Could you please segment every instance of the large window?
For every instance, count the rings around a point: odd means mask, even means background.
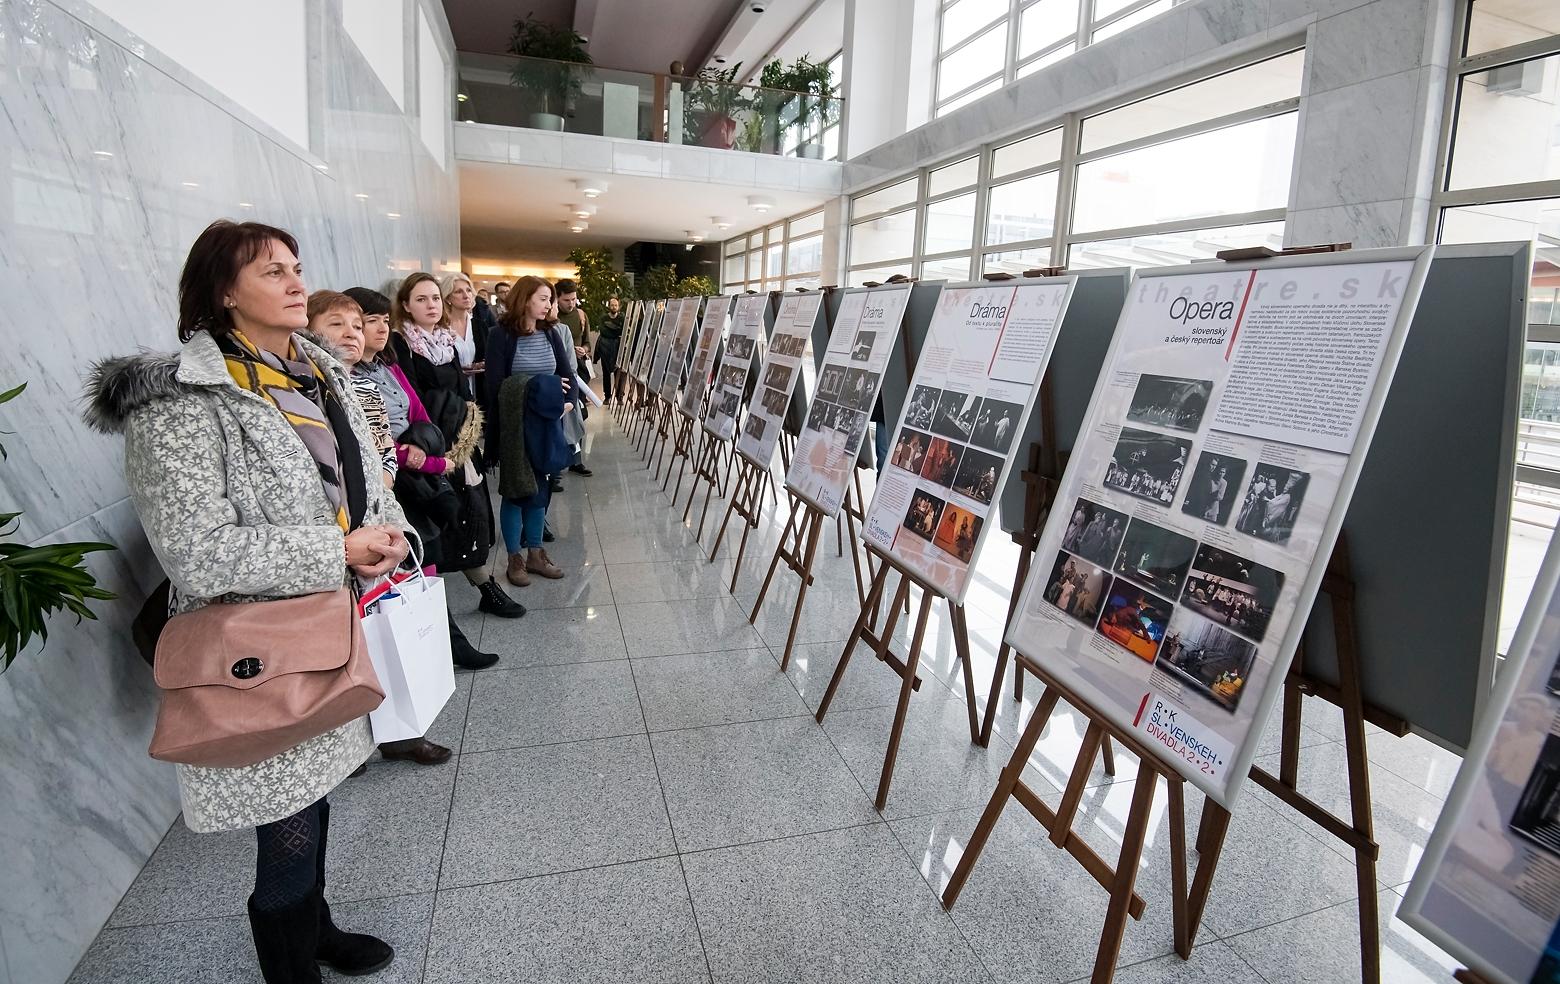
[[[816,210],[774,224],[728,241],[723,245],[722,290],[726,293],[741,293],[749,290],[762,291],[820,286],[822,266],[823,211]]]
[[[1185,0],[940,0],[937,70],[933,114],[940,116],[1077,51],[1081,47],[1129,29]]]
[[[1514,505],[1513,544],[1522,537],[1524,528],[1546,538],[1560,516],[1560,101],[1560,4],[1527,0],[1461,0],[1454,83],[1450,91],[1439,192],[1439,241],[1449,243],[1528,240],[1534,243],[1526,355],[1523,369],[1518,430],[1518,477]],[[1540,550],[1512,552],[1513,558],[1542,555]]]
[[[849,259],[851,285],[895,271],[925,279],[957,280],[1050,267],[1154,266],[1211,258],[1220,250],[1239,245],[1281,246],[1294,150],[1304,52],[1282,51],[1215,76],[1194,78],[1175,88],[1130,98],[1051,122],[1035,132],[1014,137],[869,190],[852,200]],[[1141,4],[1113,3],[1110,11],[1143,12]],[[1000,11],[1001,6],[961,0],[973,10]],[[1066,5],[1058,0],[1041,0],[1047,11]]]

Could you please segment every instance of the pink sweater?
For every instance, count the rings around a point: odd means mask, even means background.
[[[391,365],[387,367],[408,397],[408,418],[410,422],[432,422],[416,391],[399,366]],[[415,469],[426,474],[444,474],[446,466],[445,458],[428,455],[421,468]],[[400,467],[406,467],[408,446],[397,443],[396,451],[397,460]]]

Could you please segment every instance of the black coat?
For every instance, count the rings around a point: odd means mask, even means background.
[[[486,461],[489,467],[496,466],[501,456],[502,432],[505,425],[499,406],[499,392],[504,382],[512,373],[516,337],[501,326],[495,326],[490,333],[486,349],[492,358],[484,375],[484,399]],[[567,358],[556,332],[545,331],[555,355],[555,375],[565,378],[569,375]]]

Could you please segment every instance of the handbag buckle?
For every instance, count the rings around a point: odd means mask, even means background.
[[[234,663],[231,669],[232,676],[242,680],[247,680],[259,675],[264,669],[264,661],[254,657],[248,657]]]

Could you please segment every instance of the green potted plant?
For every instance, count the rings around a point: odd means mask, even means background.
[[[116,549],[111,544],[96,542],[68,542],[31,546],[8,540],[0,540],[0,671],[4,670],[35,636],[46,643],[48,636],[46,619],[55,612],[65,608],[80,618],[96,619],[87,602],[113,599],[115,594],[97,586],[96,578],[84,565],[85,554]],[[0,536],[14,536],[21,513],[0,513]],[[0,405],[13,400],[23,392],[26,383],[0,394]],[[5,459],[5,448],[0,444],[0,460]]]
[[[568,260],[577,266],[576,281],[579,287],[582,304],[591,325],[599,325],[606,315],[606,301],[614,295],[625,301],[632,293],[632,282],[626,274],[616,269],[611,250],[606,247],[595,248],[577,247],[568,254]]]
[[[582,92],[582,75],[575,65],[591,65],[592,60],[584,48],[585,39],[569,28],[559,27],[537,20],[532,12],[515,22],[509,45],[510,53],[520,57],[511,72],[512,84],[533,94],[541,106],[541,112],[532,114],[529,119],[530,127],[538,129],[563,130],[565,107]]]
[[[789,90],[786,67],[782,60],[776,59],[765,65],[759,76],[755,118],[759,121],[760,134],[751,149],[759,153],[779,154],[783,150],[782,137],[785,127],[782,121],[782,113],[786,106],[797,98],[798,94]]]
[[[835,97],[835,89],[827,63],[812,62],[807,56],[801,56],[785,71],[783,88],[800,93],[801,97],[795,120],[809,138],[820,135],[823,129],[835,122],[838,112],[838,103]],[[798,151],[800,157],[819,159],[823,158],[823,146],[819,143],[803,142]]]
[[[722,70],[707,68],[700,70],[687,94],[685,105],[689,131],[696,134],[701,146],[730,149],[734,146],[739,126],[737,116],[752,108],[752,101],[745,88],[736,82],[740,67],[739,63],[730,68]]]

